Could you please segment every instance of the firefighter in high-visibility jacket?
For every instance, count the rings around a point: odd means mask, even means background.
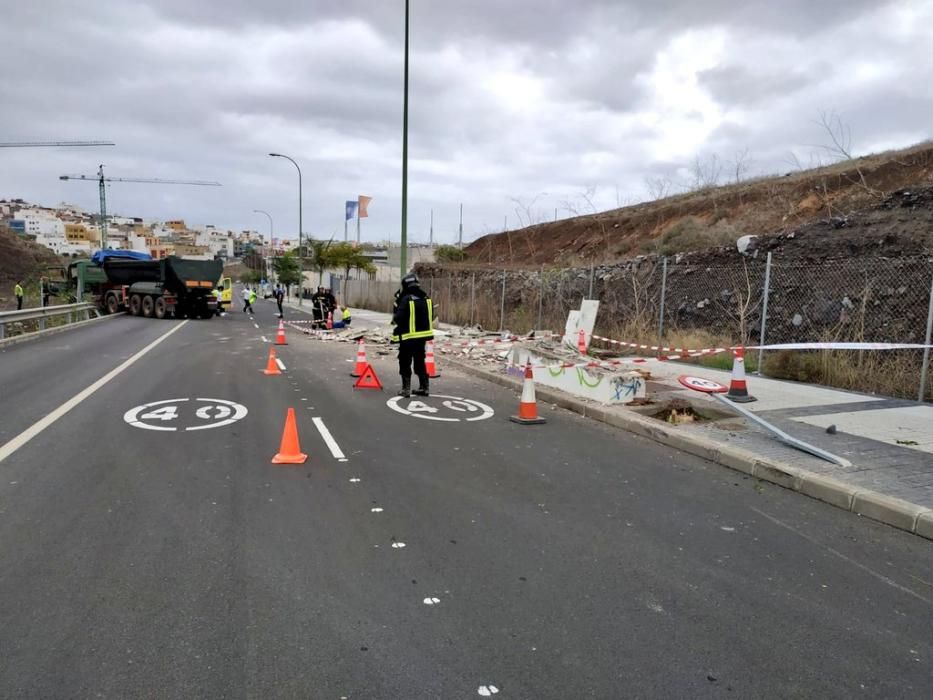
[[[402,388],[398,395],[408,398],[413,394],[420,396],[429,396],[429,379],[425,363],[425,350],[426,342],[433,339],[434,310],[432,300],[421,288],[417,276],[412,273],[403,277],[401,290],[397,293],[393,319],[395,326],[395,332],[392,339],[399,341],[399,370],[402,380]],[[419,388],[412,393],[411,387],[412,365],[414,365],[414,373],[419,379]]]

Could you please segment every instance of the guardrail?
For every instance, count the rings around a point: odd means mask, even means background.
[[[35,308],[0,312],[0,341],[8,336],[7,329],[8,324],[34,320],[38,322],[38,332],[45,331],[47,326],[46,321],[52,318],[66,317],[66,323],[73,323],[82,320],[90,320],[92,311],[96,317],[100,315],[94,304],[88,303],[74,303],[76,304],[57,305]]]

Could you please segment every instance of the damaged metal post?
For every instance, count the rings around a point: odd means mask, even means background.
[[[768,309],[768,304],[770,292],[770,282],[772,259],[772,253],[768,252],[766,260],[765,277],[763,293],[762,315],[759,342],[759,345],[764,346],[766,342],[766,333]],[[763,377],[763,364],[764,348],[759,348],[757,367],[757,374]],[[930,309],[933,310],[933,305]]]
[[[928,311],[928,314],[924,344],[927,346],[924,350],[923,359],[921,370],[919,394],[918,401],[923,402],[924,400],[928,374],[931,338],[933,335],[933,279],[931,279],[931,287]]]
[[[502,283],[501,299],[500,312],[500,318],[499,331],[504,330],[504,319],[505,305],[506,283],[506,274],[503,270]]]
[[[476,273],[472,272],[471,287],[470,312],[470,326],[474,325],[475,302],[476,280]]]
[[[666,291],[667,271],[668,258],[665,256],[662,261],[662,281],[660,301],[659,320],[658,340],[657,344],[659,347],[663,346],[664,318],[665,312]],[[631,274],[637,274],[637,270],[633,269]]]

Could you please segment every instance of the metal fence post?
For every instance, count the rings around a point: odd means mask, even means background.
[[[768,304],[770,293],[770,281],[772,262],[772,253],[768,252],[766,260],[765,276],[763,294],[761,324],[759,340],[759,345],[763,347],[766,343],[766,336],[768,309]],[[757,376],[764,376],[763,371],[763,365],[764,349],[760,347],[758,352],[757,371]]]
[[[662,261],[662,281],[659,316],[658,335],[658,347],[663,346],[664,321],[666,297],[666,289],[668,258],[665,256]],[[633,267],[632,274],[636,274],[636,270]]]
[[[923,402],[924,400],[927,380],[929,363],[931,338],[933,338],[933,278],[931,278],[931,287],[925,338],[924,344],[929,347],[924,348],[923,359],[921,370],[919,394],[918,401]]]
[[[471,289],[470,312],[470,326],[474,326],[475,301],[476,279],[476,273],[472,272]]]
[[[536,330],[540,330],[542,326],[544,292],[544,272],[543,266],[539,272],[539,295],[538,312]]]
[[[593,291],[595,271],[595,265],[591,264],[589,284],[589,289],[587,298],[592,300],[593,296]]]
[[[450,322],[453,322],[454,320],[452,309],[453,309],[452,290],[452,275],[448,277],[448,287],[447,308],[448,318]]]
[[[500,309],[500,320],[499,329],[500,331],[504,330],[504,319],[505,305],[506,283],[506,273],[503,271],[502,282],[501,302]]]

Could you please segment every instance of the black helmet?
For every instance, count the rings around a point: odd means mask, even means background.
[[[416,274],[410,273],[402,278],[401,283],[403,288],[418,286],[421,284]]]

